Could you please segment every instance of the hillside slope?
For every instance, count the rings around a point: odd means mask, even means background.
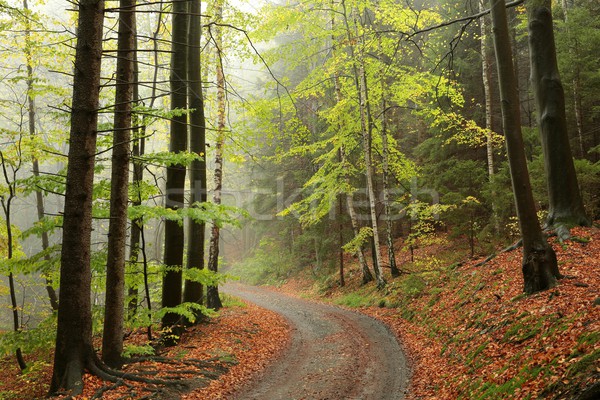
[[[483,265],[477,266],[481,259],[442,267],[443,260],[457,256],[451,246],[432,246],[415,253],[415,262],[406,262],[406,255],[398,256],[405,259],[402,268],[405,273],[399,278],[389,281],[385,291],[378,291],[371,285],[361,286],[356,266],[350,267],[349,284],[342,288],[336,285],[334,275],[321,283],[311,284],[306,280],[291,280],[283,288],[306,296],[317,297],[345,306],[359,307],[361,311],[386,322],[399,337],[412,358],[413,376],[410,392],[414,399],[562,399],[585,398],[592,393],[590,388],[600,381],[600,228],[574,228],[572,240],[560,244],[554,237],[550,239],[557,253],[561,272],[566,276],[555,289],[528,296],[522,295],[521,249],[503,253]]]

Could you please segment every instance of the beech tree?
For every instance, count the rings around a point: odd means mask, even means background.
[[[74,395],[81,393],[83,386],[83,374],[85,369],[94,372],[99,372],[99,362],[92,343],[92,321],[90,297],[91,289],[90,252],[92,221],[92,194],[96,146],[102,48],[102,38],[104,15],[104,0],[81,0],[79,4],[77,38],[75,54],[71,119],[63,226],[60,277],[59,304],[53,371],[49,392],[54,395],[63,390],[69,391]]]
[[[555,228],[560,238],[565,240],[569,235],[569,227],[577,225],[588,226],[590,222],[585,212],[572,156],[567,127],[564,91],[558,71],[551,6],[551,0],[528,0],[527,5],[532,87],[537,106],[537,114],[548,186],[549,214],[547,220],[548,227]]]
[[[187,108],[187,52],[189,17],[188,12],[189,0],[173,2],[172,27],[171,67],[170,75],[171,97],[171,108],[176,114],[171,117],[169,152],[178,153],[186,151],[188,138],[187,129],[187,116],[184,112]],[[162,286],[162,308],[168,308],[176,307],[182,303],[182,272],[184,249],[184,226],[177,221],[166,220],[164,234],[164,261],[165,269]],[[167,166],[166,191],[166,207],[175,210],[184,207],[184,195],[186,168],[182,163]],[[162,319],[163,326],[174,329],[175,334],[180,331],[181,316],[174,312],[166,312]]]
[[[129,178],[130,148],[132,117],[134,53],[135,0],[120,0],[117,53],[117,61],[113,143],[112,156],[110,210],[110,217],[108,239],[107,269],[102,350],[102,360],[111,367],[120,367],[122,362],[124,309],[126,247],[128,216],[127,218]]]
[[[506,146],[514,197],[522,240],[523,248],[522,270],[524,281],[524,291],[530,293],[547,289],[556,285],[557,279],[561,277],[558,269],[556,256],[552,247],[548,244],[537,219],[536,209],[532,193],[524,147],[520,121],[520,104],[514,70],[512,52],[509,35],[505,0],[489,0],[492,19],[492,25],[501,99],[504,134],[506,141]]]
[[[197,206],[196,202],[204,203],[207,199],[206,152],[204,100],[202,89],[201,50],[201,21],[200,10],[201,4],[200,0],[191,0],[188,55],[188,93],[190,113],[190,151],[202,157],[202,159],[192,161],[189,170],[190,193],[189,206],[193,207]],[[187,268],[204,269],[204,263],[205,223],[190,219],[188,228],[187,253]],[[203,304],[203,288],[201,282],[186,280],[184,290],[183,301]]]

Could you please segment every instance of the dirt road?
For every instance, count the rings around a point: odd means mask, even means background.
[[[292,328],[292,341],[286,352],[258,378],[234,396],[235,400],[289,400],[293,399],[328,400],[362,399],[367,400],[392,400],[403,399],[409,373],[403,353],[394,336],[379,322],[367,316],[336,307],[299,299],[265,289],[232,284],[226,286],[226,292],[281,314],[287,318]]]

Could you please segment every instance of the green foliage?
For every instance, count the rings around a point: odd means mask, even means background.
[[[51,315],[39,323],[36,327],[19,331],[11,331],[0,334],[0,355],[5,356],[12,354],[19,348],[25,353],[29,353],[39,349],[48,349],[52,347],[55,341],[56,327],[56,315]]]
[[[126,344],[124,348],[122,355],[126,358],[130,358],[134,356],[150,356],[155,355],[155,350],[150,344],[142,345]]]
[[[210,202],[202,203],[197,202],[191,207],[186,207],[175,209],[158,206],[138,205],[128,207],[128,216],[130,220],[135,220],[144,223],[153,219],[163,219],[177,222],[181,227],[187,218],[199,223],[213,221],[220,227],[228,224],[235,226],[239,226],[239,217],[249,217],[248,213],[240,208],[224,205],[216,205]]]
[[[350,254],[356,254],[362,247],[373,235],[373,229],[369,227],[362,227],[359,232],[352,240],[347,243],[342,247],[344,251]]]
[[[199,313],[204,316],[210,317],[216,315],[215,311],[197,303],[191,302],[184,302],[175,307],[164,307],[160,309],[156,312],[155,318],[162,319],[167,313],[171,314],[176,314],[182,316],[186,320],[191,322],[195,322],[198,314]]]
[[[251,256],[247,257],[243,261],[233,265],[229,272],[233,275],[239,276],[241,280],[250,284],[279,284],[287,277],[291,267],[294,266],[296,261],[291,253],[281,251],[277,248],[277,244],[274,240],[267,238],[263,238],[260,243]]]
[[[178,165],[190,166],[193,161],[203,161],[203,155],[199,155],[191,152],[181,152],[175,153],[166,151],[164,152],[148,153],[139,157],[134,161],[138,161],[147,165],[160,166],[164,167]]]

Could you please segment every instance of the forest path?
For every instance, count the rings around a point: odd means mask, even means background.
[[[294,399],[329,400],[361,399],[368,400],[403,400],[408,380],[409,372],[403,352],[395,337],[382,323],[362,314],[337,307],[297,298],[263,288],[228,283],[225,288],[226,292],[278,313],[286,317],[292,329],[291,345],[264,373],[235,395],[235,400],[289,400]]]

